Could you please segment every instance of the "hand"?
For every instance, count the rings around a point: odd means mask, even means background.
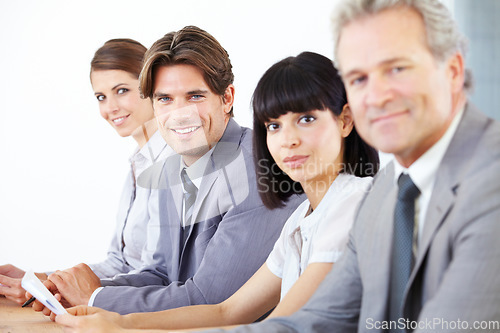
[[[25,291],[21,285],[21,280],[25,273],[24,271],[12,265],[8,264],[9,265],[0,265],[0,295],[3,295],[7,298],[19,304],[23,304],[27,299],[25,296]],[[42,281],[46,279],[47,275],[43,273],[37,273],[37,275]]]
[[[24,276],[25,272],[25,271],[22,270],[13,265],[9,264],[5,265],[0,265],[0,275],[3,275],[12,278],[21,278]]]
[[[80,306],[68,309],[68,314],[59,315],[54,318],[56,322],[66,327],[64,331],[79,333],[91,332],[94,333],[105,333],[124,332],[120,325],[121,317],[118,313],[109,312],[98,308],[85,306]]]
[[[57,271],[48,277],[48,281],[52,282],[60,294],[71,306],[82,305],[87,305],[94,291],[101,286],[100,278],[94,273],[88,265],[84,264],[80,264],[64,271]]]
[[[62,306],[66,308],[71,306],[61,295],[58,290],[56,286],[50,280],[46,280],[43,284],[54,296],[56,300],[60,302]],[[33,304],[33,310],[38,312],[42,312],[45,316],[50,316],[51,320],[54,320],[55,316],[56,315],[52,314],[50,309],[46,307],[45,306],[44,304],[37,300],[35,300]],[[30,293],[26,292],[26,299],[30,299],[32,295]]]

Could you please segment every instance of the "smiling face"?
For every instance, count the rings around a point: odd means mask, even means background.
[[[348,136],[352,128],[352,121],[344,122],[342,114],[337,120],[330,110],[315,110],[302,113],[289,112],[276,119],[271,119],[265,123],[267,131],[267,145],[271,155],[279,167],[293,180],[301,183],[303,187],[309,186],[313,183],[323,182],[323,188],[328,188],[334,178],[342,168],[343,144],[343,138]]]
[[[229,113],[233,104],[234,88],[231,84],[227,89],[224,97],[215,94],[210,90],[203,77],[202,72],[196,67],[191,65],[177,64],[179,65],[163,66],[156,69],[154,82],[153,103],[161,133],[165,140],[178,154],[182,155],[185,163],[189,166],[211,149],[221,139],[229,119]]]
[[[130,136],[137,128],[154,118],[154,113],[150,100],[140,99],[139,88],[139,81],[134,76],[127,72],[120,70],[99,70],[91,72],[91,81],[94,92],[99,104],[100,113],[103,118],[108,121],[111,125],[118,133],[122,137]]]
[[[426,43],[426,33],[423,21],[416,11],[406,8],[384,10],[379,13],[358,19],[346,25],[342,30],[337,53],[341,71],[357,130],[362,138],[377,149],[387,153],[393,153],[398,161],[405,166],[409,166],[435,143],[440,139],[448,127],[457,111],[457,95],[462,94],[463,78],[463,59],[458,53],[439,63],[433,56]]]

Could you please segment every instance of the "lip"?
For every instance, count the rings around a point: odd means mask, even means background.
[[[121,126],[126,120],[130,115],[129,113],[129,115],[121,116],[122,117],[117,117],[113,119],[111,119],[112,124],[115,126]]]
[[[287,167],[292,168],[297,168],[301,166],[306,162],[309,157],[310,156],[304,155],[293,155],[295,156],[290,156],[283,159],[283,162]]]
[[[391,121],[396,118],[404,115],[408,113],[410,111],[406,110],[402,110],[404,111],[393,112],[389,114],[385,114],[383,115],[372,119],[371,123],[382,123],[387,121]]]

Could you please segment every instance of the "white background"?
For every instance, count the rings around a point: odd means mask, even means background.
[[[92,263],[104,259],[114,228],[119,195],[128,169],[128,157],[136,145],[131,138],[122,139],[99,115],[98,107],[89,82],[89,64],[95,50],[110,38],[134,38],[148,47],[164,34],[188,25],[197,25],[215,36],[229,53],[234,68],[236,89],[235,116],[240,124],[251,127],[250,98],[258,79],[269,66],[285,57],[305,51],[315,51],[332,59],[333,46],[330,28],[330,16],[337,0],[260,0],[244,1],[204,0],[176,1],[168,0],[76,1],[48,0],[0,1],[0,264],[12,263],[24,269],[32,268],[38,271],[67,268],[80,262]],[[454,0],[445,0],[449,6]]]

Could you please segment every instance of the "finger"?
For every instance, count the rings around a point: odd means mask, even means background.
[[[100,312],[98,311],[102,311],[98,308],[92,307],[90,307],[86,305],[80,305],[66,310],[68,311],[68,312],[76,316],[84,316],[94,314]]]
[[[52,312],[50,315],[50,320],[54,322],[56,317],[56,314]]]
[[[93,313],[88,311],[87,310],[88,306],[84,305],[81,305],[77,306],[66,309],[68,313],[74,316],[82,316],[87,315]]]
[[[24,296],[25,292],[21,285],[21,280],[19,279],[14,279],[0,275],[0,293],[1,295],[5,295],[7,297],[18,299],[24,299]]]
[[[42,313],[46,316],[50,316],[51,314],[51,310],[49,308],[45,307],[44,308],[42,311]]]
[[[46,273],[34,273],[38,278],[40,280],[43,282],[43,281],[47,280],[48,276]]]
[[[73,268],[68,269],[63,271],[57,271],[52,275],[58,276],[63,280],[73,275],[78,275],[78,274],[80,270],[73,267]]]
[[[0,274],[0,284],[2,285],[0,288],[6,288],[11,287],[21,282],[20,281],[20,280],[16,278],[12,278],[5,275]]]
[[[48,289],[51,290],[50,288],[54,289],[53,290],[57,289],[64,288],[65,284],[65,280],[63,272],[58,271],[58,272],[52,274],[47,277],[49,278],[45,281]],[[67,276],[66,279],[67,281]]]
[[[26,300],[25,301],[24,297],[19,297],[9,296],[5,295],[6,298],[20,305],[24,304]]]
[[[25,273],[25,272],[17,267],[10,264],[6,264],[8,265],[1,265],[0,268],[0,274],[15,278],[22,278]]]
[[[65,310],[69,313],[68,314],[75,316],[80,315],[78,314],[79,312],[79,307],[81,306],[77,306],[75,307],[68,308]]]
[[[68,314],[64,314],[60,315],[57,315],[55,318],[55,322],[64,326],[70,326],[74,327],[78,318],[72,315]]]
[[[42,312],[45,308],[45,307],[40,301],[36,300],[33,303],[32,307],[34,311],[38,312]]]
[[[58,274],[52,273],[54,274],[49,275],[47,279],[43,283],[48,289],[56,287],[58,282],[62,281],[62,279]]]

